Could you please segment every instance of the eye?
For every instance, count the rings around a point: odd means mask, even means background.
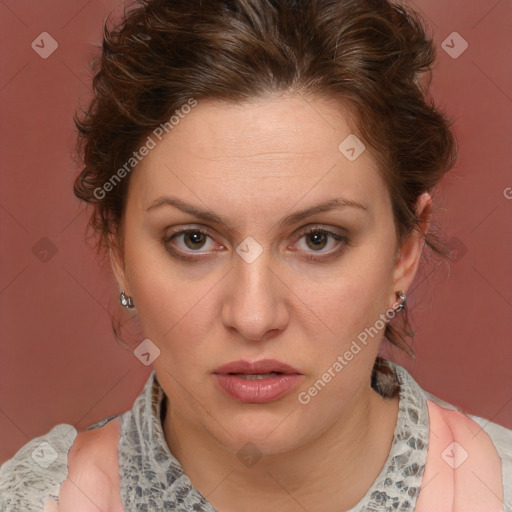
[[[188,261],[192,261],[202,259],[211,254],[212,251],[224,249],[224,246],[215,243],[210,233],[207,229],[200,227],[194,227],[187,229],[181,230],[165,236],[162,241],[167,251],[176,258]],[[310,260],[325,260],[339,254],[349,243],[348,238],[339,233],[327,229],[323,227],[313,226],[301,232],[296,243],[299,251],[306,253],[300,256]]]
[[[299,242],[304,239],[304,243],[298,243],[299,249],[311,254],[303,256],[307,259],[319,259],[335,255],[341,252],[348,243],[348,239],[339,233],[320,227],[311,227],[301,233],[299,238]],[[332,249],[323,251],[327,247]],[[317,253],[318,255],[313,255],[310,253]]]
[[[179,231],[165,237],[164,236],[163,242],[166,248],[170,253],[179,258],[189,260],[195,259],[201,255],[204,253],[198,253],[198,256],[188,256],[187,253],[191,254],[201,250],[207,252],[214,250],[216,246],[208,231],[199,227]],[[223,249],[223,245],[218,245],[216,248]]]

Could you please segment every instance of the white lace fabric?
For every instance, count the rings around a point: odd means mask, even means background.
[[[5,462],[0,468],[0,512],[22,512],[42,511],[47,502],[53,500],[57,502],[61,484],[66,480],[68,473],[68,465],[67,456],[70,449],[78,432],[71,424],[57,424],[46,434],[33,439],[20,448],[13,458]]]
[[[165,439],[161,423],[159,419],[164,392],[153,373],[131,411],[124,414],[119,453],[122,504],[130,511],[172,510],[182,512],[218,512],[191,483],[178,461],[171,453]],[[393,365],[400,384],[399,412],[391,449],[383,468],[374,483],[357,505],[346,512],[380,511],[398,511],[413,510],[419,492],[426,459],[428,443],[428,416],[426,400],[422,391],[406,370],[399,366]]]
[[[161,409],[165,396],[154,371],[152,372],[142,391],[135,401],[131,410],[124,412],[118,448],[121,499],[125,512],[167,510],[183,512],[218,512],[197,489],[193,487],[179,462],[170,451],[165,439],[161,422]],[[429,431],[428,412],[425,393],[406,370],[392,362],[388,362],[399,382],[399,411],[392,444],[388,457],[379,475],[359,503],[347,512],[394,511],[414,510],[421,486],[427,455]],[[35,438],[22,447],[14,457],[0,466],[0,512],[41,512],[49,499],[58,500],[59,486],[67,479],[67,455],[77,434],[76,428],[68,424],[59,424],[43,436]],[[87,428],[98,428],[117,416],[111,416]]]

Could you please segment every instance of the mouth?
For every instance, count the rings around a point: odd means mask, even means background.
[[[254,374],[234,373],[230,373],[226,375],[234,375],[247,380],[262,380],[275,377],[281,375],[283,375],[283,373],[277,372],[271,372],[273,373],[261,374]]]
[[[272,359],[267,359],[254,362],[237,361],[226,364],[214,370],[213,374],[221,390],[231,398],[239,402],[260,404],[275,401],[287,394],[293,389],[299,385],[302,380],[303,376],[300,372],[288,364]]]
[[[301,374],[298,370],[286,363],[273,359],[264,359],[262,360],[253,362],[249,362],[244,360],[235,361],[222,365],[212,372],[218,374],[254,375],[292,374]]]

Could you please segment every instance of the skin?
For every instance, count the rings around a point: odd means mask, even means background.
[[[370,374],[383,337],[383,328],[306,406],[298,401],[298,392],[306,391],[350,348],[352,341],[397,302],[396,291],[408,289],[416,273],[431,212],[431,197],[425,192],[417,202],[421,226],[398,248],[389,194],[368,149],[351,163],[337,147],[353,130],[349,116],[333,101],[284,95],[261,98],[239,105],[201,101],[142,161],[131,175],[124,226],[124,254],[111,250],[112,265],[119,287],[132,297],[144,333],[161,351],[153,366],[169,401],[163,428],[167,442],[193,484],[219,511],[339,511],[356,505],[376,479],[389,453],[397,418],[398,399],[384,399],[370,387]],[[253,361],[271,357],[294,366],[303,376],[299,387],[280,399],[266,404],[242,404],[230,398],[218,386],[211,372],[221,364],[242,359]],[[289,214],[340,196],[367,204],[368,211],[348,207],[315,214],[283,228],[278,222]],[[226,219],[231,227],[200,219],[169,205],[145,211],[156,198],[171,195],[200,208],[207,208]],[[249,235],[257,241],[264,252],[249,264],[234,251]],[[262,457],[250,468],[236,456],[247,442],[253,443]],[[200,226],[209,230],[209,236],[178,236],[166,244],[162,240],[167,233]],[[302,233],[307,227],[322,227],[348,237],[346,245],[330,237]],[[173,257],[167,247],[200,257],[193,263]]]

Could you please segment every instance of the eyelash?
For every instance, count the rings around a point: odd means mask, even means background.
[[[341,246],[334,250],[319,257],[307,255],[302,257],[308,260],[319,261],[330,259],[343,251],[346,245],[350,245],[349,239],[337,233],[321,227],[311,227],[301,232],[297,240],[301,240],[305,236],[320,233],[328,236],[341,244]],[[174,238],[191,233],[200,233],[212,238],[209,231],[207,229],[200,227],[193,228],[182,230],[163,237],[162,242],[171,255],[179,259],[189,262],[193,262],[203,258],[203,255],[193,256],[186,256],[184,252],[170,247],[170,243]]]

